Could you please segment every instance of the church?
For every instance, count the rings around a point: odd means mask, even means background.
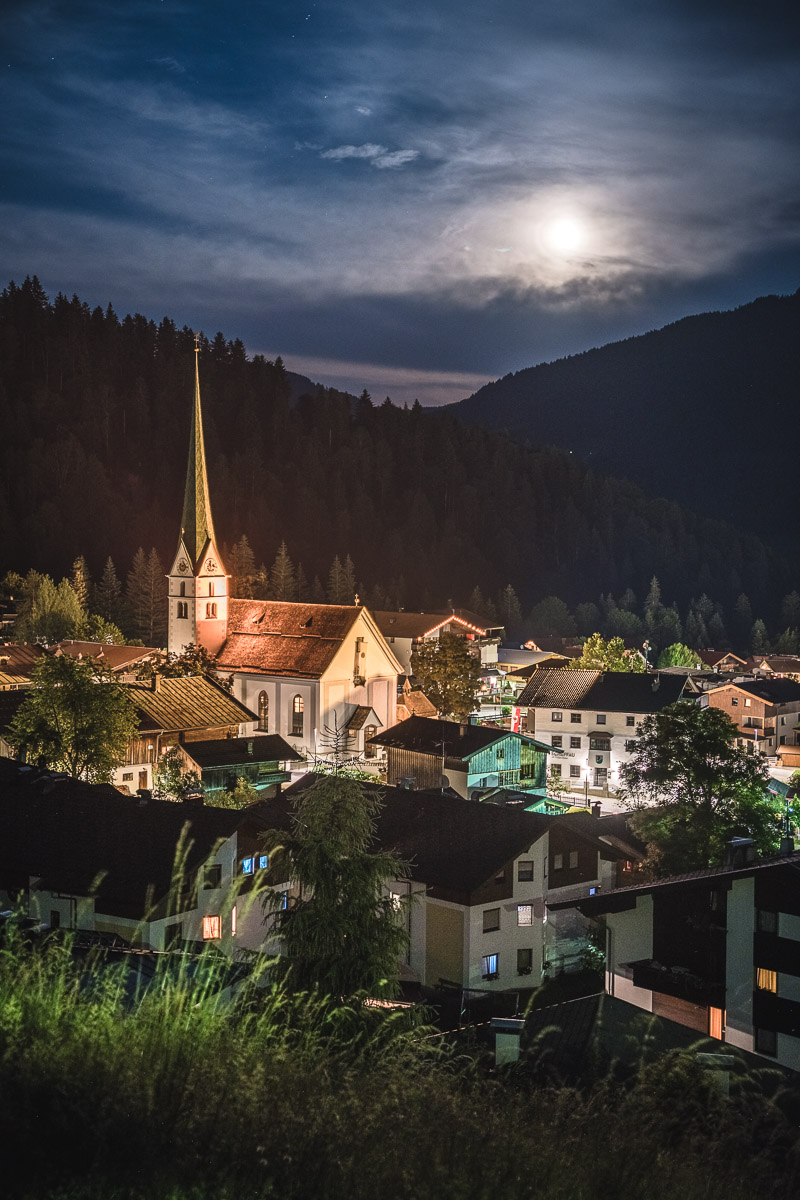
[[[213,526],[203,434],[198,347],[195,352],[195,389],[180,539],[168,576],[168,650],[179,655],[190,643],[201,646],[217,658],[220,675],[232,675],[234,696],[258,716],[258,731],[281,734],[303,758],[330,754],[332,730],[341,731],[348,756],[362,756],[377,768],[382,750],[368,744],[372,737],[396,724],[397,680],[404,672],[369,611],[354,598],[352,606],[236,599],[229,596],[229,578],[221,559]]]

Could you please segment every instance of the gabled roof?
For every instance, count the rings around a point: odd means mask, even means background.
[[[330,664],[363,608],[353,605],[331,605],[248,600],[230,600],[228,608],[228,636],[218,656],[219,667],[224,670],[239,670],[265,674],[302,678],[319,678]]]
[[[444,749],[445,757],[452,759],[467,760],[485,748],[509,737],[526,743],[544,752],[550,752],[551,748],[528,736],[497,727],[473,725],[417,716],[413,716],[368,740],[371,744],[434,755],[441,757]]]
[[[399,711],[403,706],[409,714],[427,719],[437,719],[437,710],[435,706],[420,689],[404,689],[398,698],[397,705]]]
[[[761,655],[750,657],[747,662],[748,669],[754,669],[765,670],[779,674],[800,674],[800,656],[794,655]]]
[[[0,688],[27,686],[31,680],[31,671],[37,660],[44,652],[44,646],[32,643],[0,643]]]
[[[656,673],[606,672],[569,668],[539,668],[531,677],[516,703],[521,706],[603,712],[623,712],[629,714],[644,714],[657,712],[680,699],[685,687],[686,677]]]
[[[55,649],[55,655],[65,655],[75,658],[92,658],[98,660],[100,665],[111,671],[120,671],[131,665],[142,661],[157,653],[158,649],[151,647],[110,645],[102,643],[69,639],[59,643]]]
[[[186,864],[190,873],[206,860],[219,842],[231,836],[243,820],[243,812],[157,801],[141,802],[138,797],[126,797],[108,785],[90,785],[0,759],[0,887],[8,890],[27,887],[30,877],[39,877],[44,888],[81,896],[87,896],[100,871],[106,873],[97,886],[98,911],[137,919],[144,916],[148,889],[152,884],[155,900],[165,897],[170,889],[175,851],[185,825],[192,844]]]
[[[231,695],[220,685],[205,676],[190,676],[175,678],[158,676],[158,691],[150,683],[128,684],[127,689],[136,707],[142,731],[153,730],[169,732],[217,728],[256,721],[258,717]]]
[[[474,614],[458,615],[454,612],[444,613],[436,613],[376,610],[373,615],[377,625],[384,637],[395,637],[415,639],[429,636],[450,624],[456,625],[460,630],[481,637],[486,636],[487,626]]]
[[[724,660],[732,660],[739,663],[744,667],[746,664],[745,660],[729,651],[701,650],[696,650],[695,652],[700,660],[708,666],[713,667]]]
[[[768,678],[759,680],[738,681],[724,684],[708,693],[709,697],[721,691],[737,690],[767,703],[777,705],[800,701],[800,682],[787,678],[781,678],[773,679]]]
[[[303,756],[298,753],[278,734],[255,734],[248,737],[215,739],[184,743],[182,748],[187,755],[202,768],[244,765],[250,763],[260,763],[290,761],[302,761]]]

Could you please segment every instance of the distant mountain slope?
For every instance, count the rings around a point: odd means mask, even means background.
[[[664,328],[565,359],[529,368],[487,385],[447,410],[455,417],[538,444],[547,443],[567,448],[597,469],[629,477],[647,488],[648,492],[682,500],[707,515],[726,518],[776,544],[784,542],[795,547],[800,543],[798,464],[800,445],[800,291],[790,296],[767,296],[730,312],[715,312],[686,318]]]

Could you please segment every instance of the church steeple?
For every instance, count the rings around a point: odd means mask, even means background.
[[[199,337],[196,337],[195,391],[181,529],[177,552],[169,576],[168,649],[179,654],[189,644],[201,645],[214,655],[219,651],[227,636],[228,579],[217,552],[211,512],[203,433],[199,377]]]
[[[183,544],[191,559],[192,568],[196,571],[208,542],[215,542],[210,504],[202,421],[199,373],[199,338],[196,336],[195,359],[195,391],[182,519],[182,538]]]

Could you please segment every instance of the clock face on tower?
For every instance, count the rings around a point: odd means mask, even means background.
[[[181,558],[177,565],[178,572],[182,574],[188,573],[189,569],[189,564],[185,558]]]
[[[213,558],[209,557],[205,563],[205,568],[208,573],[213,573],[217,571],[217,564]]]

